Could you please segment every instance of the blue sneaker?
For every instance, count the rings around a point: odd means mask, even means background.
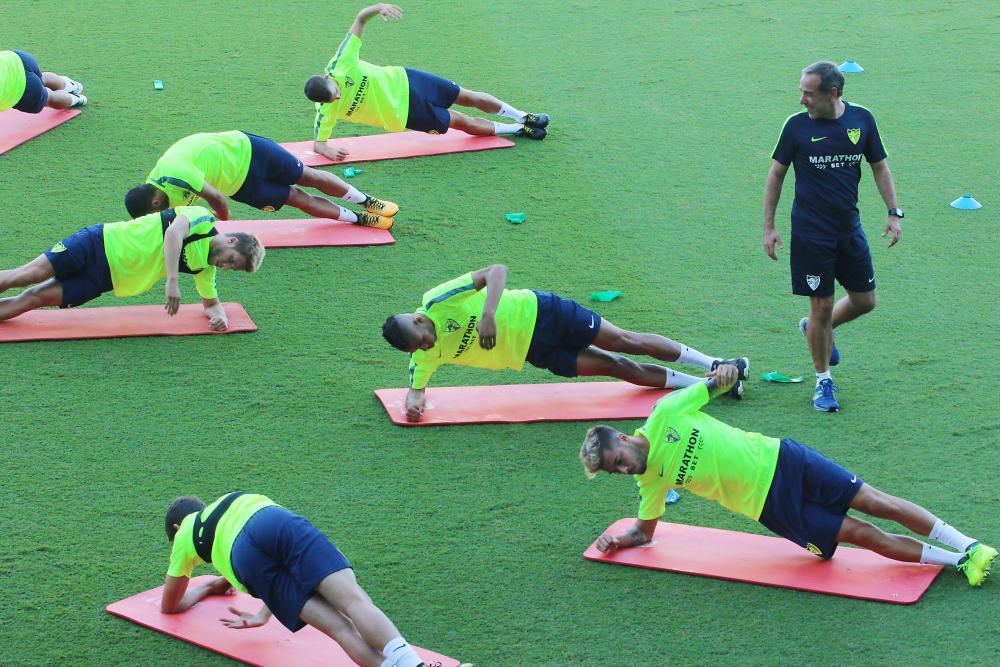
[[[839,404],[834,395],[837,388],[831,379],[824,379],[818,383],[815,389],[813,397],[813,404],[815,409],[819,411],[830,412],[839,412]]]
[[[834,366],[838,365],[840,361],[840,353],[834,341],[832,344],[829,365]],[[799,327],[804,336],[807,330],[808,317],[800,319]]]

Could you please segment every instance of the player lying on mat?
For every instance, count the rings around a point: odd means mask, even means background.
[[[180,305],[181,294],[178,284],[178,272],[192,274],[212,330],[225,331],[229,322],[216,290],[216,269],[256,272],[266,252],[256,236],[246,233],[219,234],[214,226],[215,219],[203,207],[179,207],[129,221],[88,226],[57,243],[34,260],[17,268],[0,272],[0,293],[12,287],[33,286],[14,297],[0,299],[0,320],[6,320],[35,309],[48,306],[75,307],[110,291],[121,297],[144,294],[165,276],[166,312],[175,315]]]
[[[130,216],[135,217],[181,205],[188,205],[203,197],[222,220],[229,219],[227,197],[267,212],[274,212],[287,204],[318,218],[329,218],[381,229],[390,229],[398,209],[397,204],[365,195],[333,174],[305,166],[290,153],[271,140],[240,131],[196,134],[183,138],[170,147],[157,162],[144,184],[134,187],[126,194],[125,204]],[[316,188],[325,194],[363,205],[366,211],[356,213],[319,196],[309,194],[297,186]]]
[[[310,77],[305,84],[305,96],[317,104],[314,131],[314,151],[334,160],[342,160],[350,154],[346,149],[329,147],[327,142],[338,119],[383,128],[393,133],[407,129],[442,135],[452,128],[480,136],[514,134],[540,140],[545,138],[549,119],[547,115],[521,112],[487,93],[470,91],[447,79],[419,70],[394,66],[378,66],[359,59],[365,24],[377,14],[385,20],[402,18],[402,10],[396,5],[381,3],[362,9],[356,17],[347,35],[326,67],[324,74]],[[453,105],[470,107],[512,119],[515,123],[499,123],[480,118],[474,118],[449,108]]]
[[[32,55],[24,51],[0,51],[0,111],[5,111],[12,108],[25,113],[38,114],[45,108],[64,109],[81,106],[87,104],[87,99],[82,93],[83,85],[69,78],[52,72],[43,72]]]
[[[262,600],[265,605],[255,613],[230,607],[233,618],[220,619],[228,628],[241,629],[265,625],[273,614],[283,626],[294,632],[309,624],[337,641],[357,664],[370,667],[417,667],[424,664],[386,615],[372,601],[356,581],[351,565],[339,550],[307,520],[291,512],[262,495],[233,492],[208,505],[194,496],[179,497],[170,504],[165,517],[165,531],[172,546],[161,604],[163,613],[181,613],[207,596],[227,594],[231,586]],[[204,563],[210,563],[224,576],[204,585],[188,586],[193,568]]]
[[[640,363],[614,353],[644,354],[666,362],[676,362],[711,369],[723,362],[660,335],[623,330],[587,308],[548,292],[523,289],[505,290],[507,266],[495,264],[437,286],[424,294],[417,312],[390,316],[383,325],[383,337],[397,349],[411,353],[406,410],[409,419],[418,420],[425,407],[425,389],[434,370],[446,363],[490,369],[522,369],[526,362],[564,377],[587,376],[610,376],[641,386],[679,388],[701,380],[655,364]],[[740,368],[740,376],[729,394],[741,399],[749,361],[742,358],[729,361]]]
[[[974,587],[982,584],[996,558],[997,550],[966,536],[914,503],[879,491],[809,447],[787,438],[782,440],[736,429],[699,411],[712,397],[725,392],[738,380],[737,368],[722,364],[704,381],[661,398],[643,426],[630,436],[605,425],[589,428],[579,455],[589,478],[599,471],[633,475],[641,492],[638,519],[632,530],[620,535],[604,534],[598,539],[597,548],[603,552],[645,544],[651,540],[658,520],[663,514],[666,495],[673,488],[684,488],[757,521],[775,533],[826,559],[831,558],[840,542],[854,544],[895,560],[955,566]],[[914,532],[958,550],[941,549],[908,536],[889,534],[868,522],[846,514],[849,508],[878,518],[893,520]]]

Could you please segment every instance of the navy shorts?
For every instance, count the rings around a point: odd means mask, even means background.
[[[535,291],[538,302],[538,309],[536,321],[526,360],[536,367],[547,369],[557,375],[565,377],[577,377],[577,359],[580,352],[590,346],[596,338],[602,321],[599,315],[575,302],[548,292]]]
[[[61,307],[65,308],[78,306],[114,289],[104,246],[103,225],[95,224],[84,228],[59,242],[44,252],[54,268],[54,277],[62,285],[63,297]]]
[[[34,57],[26,52],[14,50],[24,64],[26,81],[25,90],[21,98],[13,108],[22,112],[35,114],[39,113],[45,108],[48,98],[48,90],[44,85],[42,79],[42,73]]]
[[[405,68],[409,83],[409,105],[406,125],[408,129],[434,134],[442,134],[447,132],[450,124],[450,115],[448,110],[454,103],[460,91],[460,87],[455,82],[420,70]]]
[[[863,483],[861,479],[808,446],[787,438],[781,440],[776,470],[758,522],[773,532],[825,559],[832,557],[838,545],[837,536],[851,502]]]
[[[246,179],[238,191],[232,195],[233,199],[267,212],[279,210],[287,201],[290,195],[290,186],[296,184],[302,177],[304,166],[295,156],[271,140],[244,132],[249,138],[252,150],[250,163]]]
[[[279,506],[268,506],[254,514],[236,538],[231,551],[231,562],[235,576],[255,598],[261,599],[284,626],[294,633],[306,625],[300,618],[301,611],[317,586],[330,574],[352,567],[346,558],[326,537],[307,520]]]
[[[792,290],[795,295],[827,297],[834,295],[834,279],[851,292],[868,292],[875,289],[875,275],[866,235],[860,228],[853,236],[841,239],[815,239],[792,234],[790,260]]]

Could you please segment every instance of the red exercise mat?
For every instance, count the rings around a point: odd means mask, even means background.
[[[40,114],[30,114],[11,109],[0,113],[0,154],[4,153],[21,144],[71,119],[80,114],[80,109],[58,110],[46,107]]]
[[[623,382],[576,382],[570,383],[527,384],[490,386],[450,387],[431,387],[426,390],[426,409],[419,422],[408,422],[404,410],[406,389],[378,389],[375,394],[395,424],[407,426],[428,426],[453,424],[506,423],[522,423],[546,421],[577,421],[623,419],[644,419],[649,415],[656,402],[670,390],[639,387]]]
[[[393,244],[395,240],[389,231],[378,229],[327,219],[292,219],[288,220],[258,220],[216,221],[215,226],[222,233],[243,232],[251,232],[256,234],[266,248],[332,246],[359,246]]]
[[[351,154],[344,160],[335,162],[313,151],[313,141],[295,142],[285,142],[280,145],[292,153],[306,165],[310,167],[347,164],[359,162],[427,156],[514,147],[513,141],[496,136],[473,136],[458,130],[450,130],[444,134],[434,135],[421,132],[410,131],[333,139],[327,143],[332,148],[345,147]]]
[[[870,551],[841,545],[831,560],[823,560],[789,541],[781,538],[664,522],[658,522],[652,546],[621,549],[604,555],[592,544],[583,554],[586,559],[616,564],[738,581],[899,604],[913,604],[919,599],[942,570],[942,566],[905,563],[885,558]],[[634,525],[635,519],[621,519],[605,531],[617,534],[625,532]]]
[[[223,303],[228,319],[228,331],[216,333],[209,328],[203,306],[196,304],[183,304],[176,315],[168,317],[162,305],[157,305],[35,310],[0,323],[0,343],[31,341],[109,338],[143,336],[168,336],[252,332],[258,329],[241,304]]]
[[[232,629],[223,625],[218,619],[233,616],[228,610],[229,605],[255,612],[260,609],[261,602],[244,593],[221,596],[210,596],[183,613],[177,614],[162,614],[159,609],[162,590],[161,586],[106,606],[109,613],[244,663],[261,667],[307,667],[323,665],[329,667],[353,667],[355,664],[335,641],[309,625],[294,634],[273,618],[262,627],[248,629]],[[449,657],[414,646],[416,651],[430,667],[457,667],[459,662]],[[197,577],[191,583],[205,578]]]

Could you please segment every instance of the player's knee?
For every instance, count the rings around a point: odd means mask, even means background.
[[[875,309],[877,299],[874,291],[864,295],[864,297],[856,300],[854,304],[856,309],[862,314],[866,314],[869,313]]]

